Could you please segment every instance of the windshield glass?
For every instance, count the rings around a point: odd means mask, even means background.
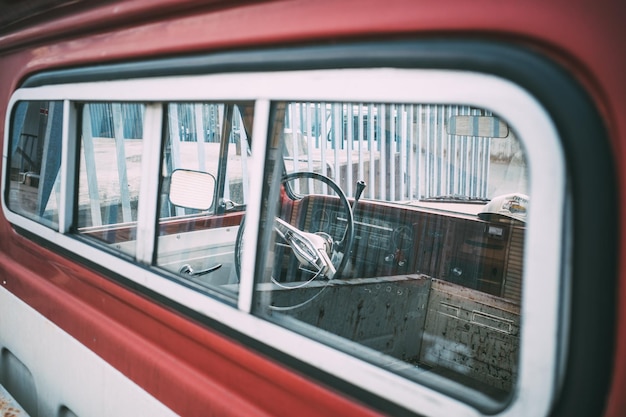
[[[285,108],[284,137],[285,141],[284,158],[287,173],[298,171],[311,171],[324,174],[339,184],[349,197],[354,197],[358,180],[368,184],[361,196],[366,199],[418,205],[432,205],[436,203],[485,203],[495,196],[512,193],[527,194],[527,166],[519,141],[505,122],[487,110],[458,105],[336,103],[290,102]],[[459,205],[451,206],[447,209],[467,211]]]

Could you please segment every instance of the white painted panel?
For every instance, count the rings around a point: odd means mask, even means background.
[[[53,416],[58,415],[62,407],[66,407],[79,417],[146,416],[156,417],[175,416],[173,412],[90,350],[4,288],[0,286],[0,348],[9,350],[31,371],[37,390],[38,416]]]

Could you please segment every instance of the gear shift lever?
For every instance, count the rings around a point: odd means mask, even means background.
[[[354,213],[354,210],[363,192],[366,187],[366,183],[363,180],[359,180],[356,185],[357,189],[356,190],[354,202],[352,208]]]

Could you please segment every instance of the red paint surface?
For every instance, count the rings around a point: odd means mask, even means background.
[[[221,415],[256,415],[291,416],[294,410],[298,410],[298,415],[376,415],[364,408],[292,372],[243,346],[148,299],[52,253],[44,253],[34,244],[15,236],[14,250],[7,254],[0,253],[0,273],[6,282],[5,287],[70,333],[81,342],[179,414],[189,416]],[[11,254],[18,255],[23,264],[12,262]]]
[[[524,43],[557,60],[584,84],[605,118],[617,163],[622,218],[626,218],[626,94],[625,1],[543,0],[508,1],[424,0],[277,1],[249,4],[242,2],[204,2],[164,0],[154,1],[133,0],[118,4],[112,4],[0,37],[0,48],[10,51],[1,56],[3,74],[16,74],[13,85],[0,84],[0,114],[4,118],[9,97],[21,79],[42,70],[124,60],[260,46],[326,42],[344,39],[417,38],[436,36],[465,36]],[[248,415],[293,415],[289,410],[298,409],[298,415],[364,415],[366,410],[346,399],[181,316],[52,253],[42,255],[39,247],[14,234],[3,220],[0,265],[3,276],[9,277],[7,288],[55,322],[175,410],[186,415],[234,414],[249,411]],[[626,288],[626,264],[619,265],[617,332],[613,386],[608,401],[606,417],[626,416]],[[626,222],[620,223],[620,259],[626,260]],[[232,409],[235,399],[242,408]],[[44,281],[33,273],[49,277]]]

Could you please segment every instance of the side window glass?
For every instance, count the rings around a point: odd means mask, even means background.
[[[141,178],[144,104],[115,103],[83,103],[79,114],[81,130],[80,165],[78,180],[77,228],[79,234],[99,240],[122,252],[134,255],[136,234],[137,208]]]
[[[12,116],[9,151],[9,166],[7,204],[11,210],[53,228],[58,228],[58,213],[60,189],[59,184],[59,177],[61,161],[63,107],[63,101],[32,101],[19,103],[15,106]]]
[[[264,198],[278,203],[268,205],[264,215],[268,248],[266,267],[256,288],[257,313],[273,321],[407,377],[430,385],[443,378],[480,392],[495,401],[503,401],[511,394],[517,378],[524,237],[529,199],[527,162],[521,144],[504,120],[486,110],[457,105],[330,103],[273,103],[270,143],[276,148],[267,155],[282,155],[266,173]]]
[[[250,135],[252,124],[253,103],[170,103],[167,108],[162,167],[163,176],[161,192],[156,264],[195,285],[206,288],[220,288],[228,293],[237,292],[238,271],[235,265],[235,245],[245,209],[248,193],[248,163],[250,155]]]

